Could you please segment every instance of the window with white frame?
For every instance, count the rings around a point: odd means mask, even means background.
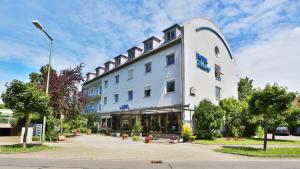
[[[171,81],[167,81],[166,84],[166,93],[171,93],[175,92],[175,80],[169,80]]]
[[[116,75],[115,78],[115,84],[118,84],[119,82],[119,75]]]
[[[108,86],[108,80],[105,80],[104,83],[104,88],[107,88]]]
[[[133,100],[133,90],[129,90],[128,93],[128,100]]]
[[[148,41],[147,43],[146,41],[144,48],[144,52],[147,52],[153,49],[153,42],[152,41]]]
[[[215,64],[215,79],[219,81],[221,81],[221,75],[222,75],[221,71],[221,67],[220,66]]]
[[[177,30],[173,29],[171,30],[167,32],[166,31],[165,38],[166,38],[165,41],[168,42],[176,38],[176,31]]]
[[[220,100],[221,98],[221,88],[217,86],[215,86],[215,96],[217,100]]]
[[[134,69],[129,69],[128,72],[128,80],[133,79],[134,75]]]
[[[151,97],[151,86],[145,86],[144,91],[144,96],[145,98],[150,97]]]
[[[175,64],[175,54],[173,53],[166,56],[166,64],[167,66]]]
[[[114,99],[115,103],[118,103],[119,99],[119,94],[114,94]]]
[[[145,73],[150,73],[151,71],[151,62],[147,62],[146,64],[145,62]]]
[[[135,57],[135,50],[130,50],[128,53],[128,60],[133,60]]]
[[[106,96],[104,98],[103,96],[104,105],[106,105],[108,100]]]
[[[119,66],[121,63],[121,57],[119,57],[115,59],[115,66]]]

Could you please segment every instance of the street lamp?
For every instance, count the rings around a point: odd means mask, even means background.
[[[33,23],[33,25],[38,29],[40,30],[49,38],[50,42],[49,46],[50,52],[49,56],[48,71],[47,79],[46,90],[46,94],[48,95],[49,88],[50,72],[51,62],[52,48],[53,38],[46,32],[41,24],[36,20],[35,20],[31,22]],[[45,139],[45,135],[46,119],[46,115],[44,115],[43,120],[43,127],[42,140],[44,143]]]

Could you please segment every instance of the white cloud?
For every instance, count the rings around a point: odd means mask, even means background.
[[[248,76],[254,79],[255,86],[264,87],[268,83],[272,83],[276,82],[283,86],[287,86],[291,91],[300,91],[300,77],[299,79],[300,71],[299,67],[300,59],[299,55],[300,51],[299,45],[300,43],[300,27],[295,27],[297,28],[280,30],[271,34],[269,34],[269,38],[262,40],[256,42],[250,45],[244,47],[239,50],[235,55],[237,59],[237,63],[238,69],[240,76]]]

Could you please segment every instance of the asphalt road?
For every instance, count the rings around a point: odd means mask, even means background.
[[[84,160],[74,159],[70,160],[54,159],[47,159],[43,158],[39,159],[37,158],[33,159],[25,158],[7,158],[3,157],[5,158],[0,158],[0,169],[254,169],[300,169],[300,160],[289,160],[267,161],[232,161],[198,162],[173,162],[157,164],[152,164],[148,161],[126,161],[108,160],[104,161],[100,160]]]

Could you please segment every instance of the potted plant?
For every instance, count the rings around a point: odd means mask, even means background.
[[[66,140],[66,136],[64,134],[60,133],[58,136],[58,141],[65,141]]]
[[[150,136],[145,137],[145,143],[152,143],[153,137],[152,135],[148,135]]]
[[[170,138],[170,142],[173,143],[178,143],[178,136],[174,135],[173,134]]]
[[[89,129],[87,131],[87,135],[91,135],[92,131],[93,130]]]
[[[134,136],[141,136],[142,130],[143,132],[143,126],[142,128],[141,121],[140,120],[136,120],[136,121],[132,129],[133,135]]]
[[[185,123],[182,127],[182,131],[181,135],[183,139],[184,142],[189,141],[190,137],[191,135],[192,137],[192,129],[186,124]]]
[[[122,139],[124,140],[128,138],[128,134],[124,133],[123,135],[122,133]]]
[[[75,136],[79,136],[80,134],[80,129],[78,128],[79,129],[74,129],[73,132],[74,137]]]

